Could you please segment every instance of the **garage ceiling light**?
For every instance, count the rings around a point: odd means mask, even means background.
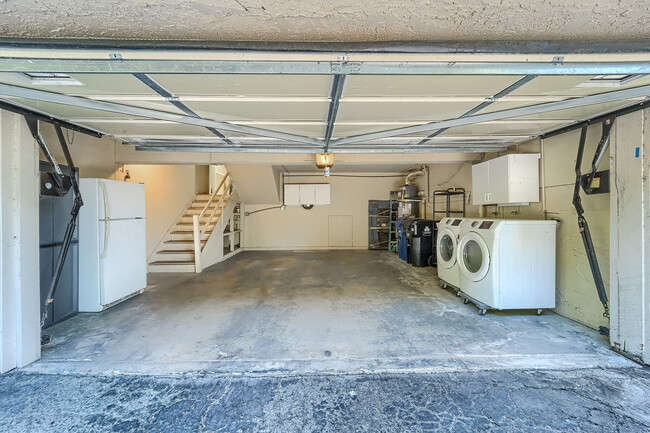
[[[334,154],[316,154],[316,164],[319,169],[324,169],[324,177],[328,177],[330,173],[330,167],[332,167],[334,162]]]

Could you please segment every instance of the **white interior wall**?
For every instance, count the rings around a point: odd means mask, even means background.
[[[129,171],[131,177],[128,182],[145,183],[147,257],[154,253],[158,244],[162,241],[169,228],[175,223],[196,195],[196,167],[192,165],[126,165],[122,168]],[[117,174],[118,180],[123,179]]]
[[[22,116],[4,111],[0,111],[0,187],[1,193],[0,208],[0,373],[29,364],[40,357],[40,316],[39,253],[38,207],[39,203],[38,158],[37,147]]]
[[[648,260],[648,247],[650,243],[650,140],[647,133],[650,128],[650,113],[646,110],[642,112],[636,112],[616,120],[613,133],[611,165],[612,169],[611,220],[611,256],[610,271],[611,315],[610,340],[613,348],[650,365],[650,260]]]

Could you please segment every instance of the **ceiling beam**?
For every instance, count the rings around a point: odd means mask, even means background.
[[[244,145],[237,147],[223,146],[177,145],[164,145],[153,143],[151,144],[139,144],[135,146],[135,151],[169,151],[202,152],[235,153],[239,152],[258,153],[281,153],[304,154],[313,154],[314,150],[308,147],[298,148],[248,146]],[[478,146],[435,146],[431,147],[427,146],[417,147],[373,147],[364,148],[354,147],[337,149],[334,153],[339,154],[371,154],[394,153],[448,153],[469,152],[473,153],[480,152],[501,152],[507,149],[507,145],[492,145]]]
[[[612,74],[650,74],[650,61],[569,62],[561,63],[551,60],[547,62],[474,62],[378,61],[275,61],[253,60],[120,60],[48,58],[6,58],[0,58],[0,72],[46,72],[69,73],[122,74],[261,74],[322,75],[340,74],[349,75],[589,75]]]
[[[468,117],[478,112],[527,83],[533,80],[538,75],[527,75],[499,92],[495,94],[467,112],[460,116],[460,118]],[[441,128],[434,132],[418,143],[418,145],[426,144],[428,141],[448,130],[450,128]]]
[[[104,111],[132,116],[143,117],[208,128],[215,128],[247,134],[250,134],[313,145],[314,146],[322,146],[322,140],[298,135],[285,133],[259,128],[232,124],[227,122],[200,118],[184,115],[108,102],[44,91],[20,87],[0,83],[0,95],[21,98],[94,110]]]
[[[345,53],[436,54],[519,54],[523,53],[534,54],[573,54],[649,53],[650,48],[646,40],[594,41],[520,40],[515,41],[501,40],[474,40],[431,42],[424,41],[352,42],[293,41],[217,41],[195,40],[156,40],[154,46],[151,40],[84,39],[64,38],[59,39],[45,38],[20,38],[2,37],[0,41],[0,46],[4,48],[34,49],[85,50],[130,50],[143,51],[186,50],[235,52],[248,51],[270,52]]]
[[[337,115],[345,81],[345,75],[333,75],[332,86],[330,94],[330,102],[328,111],[327,122],[324,140],[324,153],[328,153],[328,148],[335,125]]]
[[[394,129],[373,133],[359,135],[338,139],[331,142],[330,146],[334,147],[339,145],[356,143],[401,135],[420,133],[439,129],[480,123],[484,122],[531,115],[567,109],[618,101],[640,97],[648,97],[650,93],[650,85],[572,99],[506,110],[460,118]]]
[[[133,74],[133,76],[164,98],[171,104],[178,108],[189,116],[199,118],[201,117],[197,114],[177,97],[175,96],[153,78],[147,74]],[[227,145],[235,145],[232,141],[228,139],[225,135],[215,128],[207,127],[207,129],[215,135],[221,138]]]

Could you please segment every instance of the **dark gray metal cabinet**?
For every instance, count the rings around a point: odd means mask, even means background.
[[[53,277],[54,270],[67,225],[70,220],[74,197],[74,193],[71,188],[65,196],[46,195],[47,190],[45,186],[51,167],[46,163],[41,162],[40,166],[41,182],[41,193],[39,203],[39,222],[41,315],[43,312],[45,299]],[[44,327],[48,327],[74,316],[78,313],[79,255],[78,230],[76,230],[68,252],[54,298],[54,302],[50,305]],[[64,173],[69,172],[67,167],[61,166]]]

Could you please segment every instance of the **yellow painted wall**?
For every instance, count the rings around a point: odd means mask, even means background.
[[[492,217],[510,219],[545,219],[545,212],[548,219],[554,218],[561,221],[557,227],[556,276],[556,312],[571,319],[596,329],[600,326],[608,326],[608,320],[602,316],[603,308],[599,301],[580,233],[577,226],[577,214],[572,203],[575,175],[574,171],[580,131],[575,131],[543,140],[543,157],[540,162],[540,202],[525,206],[507,207],[485,206],[485,218]],[[590,228],[606,289],[609,290],[609,194],[587,196],[581,191],[582,202]],[[589,169],[601,132],[601,125],[594,125],[588,129],[582,172],[586,173]],[[520,146],[512,152],[526,153],[542,153],[542,140],[537,139]],[[609,168],[609,159],[606,154],[598,170],[605,170]],[[546,210],[541,200],[546,194]]]
[[[329,183],[331,187],[331,205],[315,206],[310,211],[297,207],[287,207],[284,211],[275,209],[253,214],[245,218],[244,240],[246,248],[253,249],[311,249],[328,248],[329,215],[348,215],[353,217],[353,248],[368,248],[368,199],[388,199],[390,191],[395,189],[402,182],[402,178],[355,178],[331,177],[327,179],[317,176],[315,177],[286,177],[286,183]],[[245,212],[278,205],[274,203],[269,205],[261,204],[245,204]]]
[[[63,132],[69,144],[68,146],[75,166],[79,168],[79,176],[83,178],[99,178],[114,179],[114,175],[117,167],[115,159],[116,146],[123,146],[112,138],[104,137],[100,139],[83,134],[64,130]],[[67,166],[60,144],[53,126],[49,124],[41,122],[39,128],[49,148],[54,155],[58,163]],[[44,160],[43,155],[39,159]]]
[[[194,197],[196,188],[196,173],[195,166],[189,165],[126,165],[122,168],[129,171],[131,177],[128,182],[145,183],[146,211],[146,222],[147,258],[152,254],[169,229],[185,210]],[[118,171],[117,180],[123,180],[123,175]]]

